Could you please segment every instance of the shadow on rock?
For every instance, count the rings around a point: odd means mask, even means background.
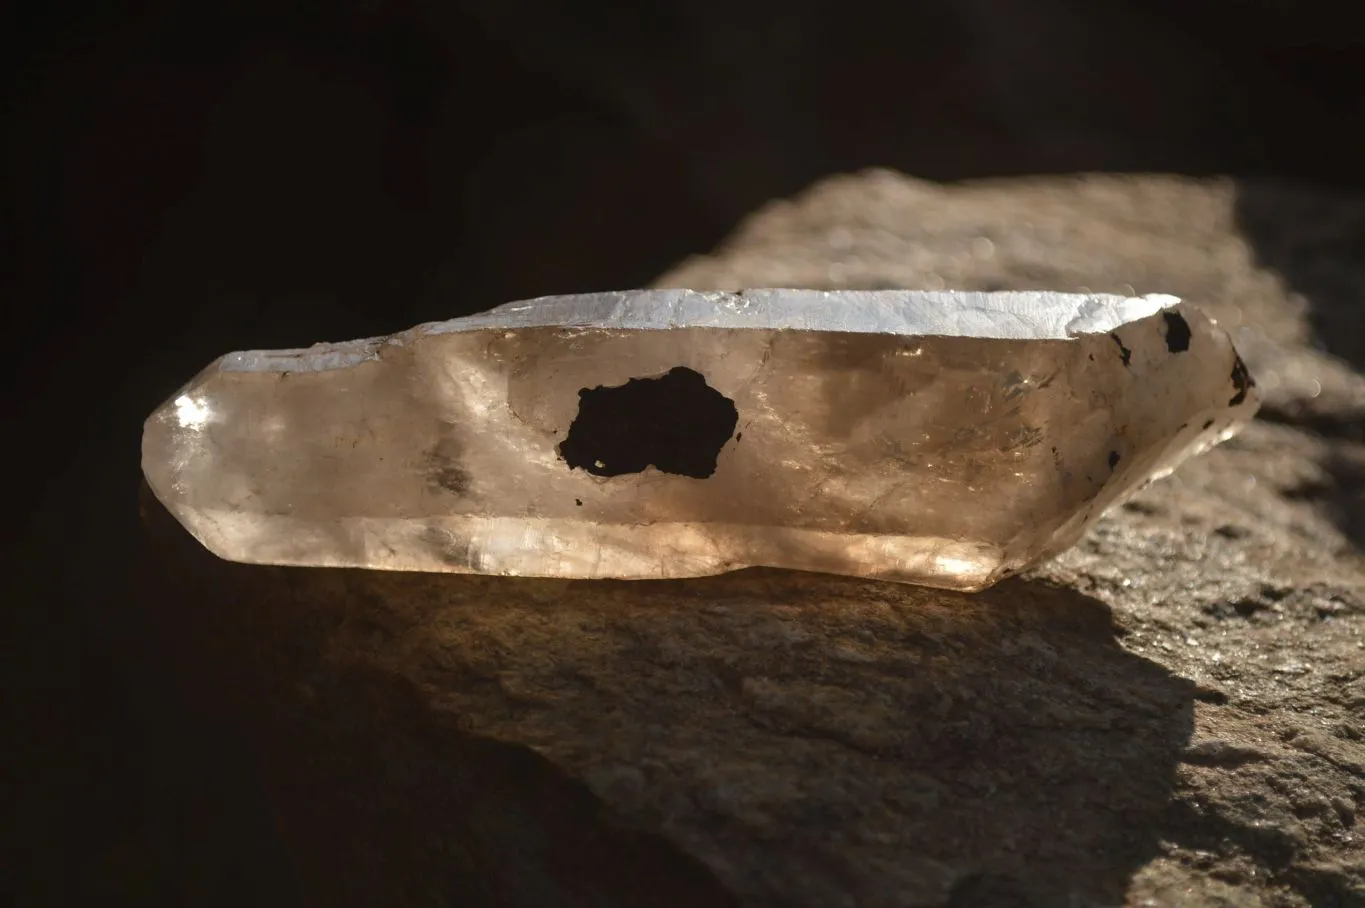
[[[1239,226],[1251,244],[1259,264],[1278,273],[1290,288],[1303,296],[1315,344],[1365,376],[1365,197],[1254,183],[1239,184],[1236,211]],[[1286,400],[1265,408],[1264,417],[1303,427],[1332,441],[1331,452],[1320,463],[1331,482],[1321,492],[1324,506],[1344,533],[1358,548],[1365,549],[1365,464],[1359,444],[1365,440],[1365,405],[1354,385],[1332,394],[1326,377],[1321,375],[1322,399]]]
[[[1365,196],[1303,189],[1266,183],[1239,182],[1235,216],[1260,265],[1278,272],[1292,289],[1303,295],[1309,307],[1309,319],[1319,346],[1352,365],[1357,372],[1365,373]]]
[[[461,729],[460,717],[437,710],[404,678],[382,671],[342,667],[313,676],[297,697],[277,706],[261,740],[274,770],[271,786],[283,833],[308,905],[578,906],[723,906],[734,902],[701,863],[675,849],[658,836],[616,823],[588,789],[528,748],[479,737]]]
[[[1122,901],[1132,873],[1157,853],[1178,761],[1191,732],[1193,686],[1120,647],[1108,607],[1073,590],[1018,579],[973,596],[797,572],[753,570],[698,580],[654,582],[566,581],[260,568],[222,563],[197,547],[155,504],[149,510],[148,591],[182,646],[184,677],[205,709],[234,717],[260,752],[281,831],[307,902],[323,904],[597,905],[852,904],[1038,905]]]

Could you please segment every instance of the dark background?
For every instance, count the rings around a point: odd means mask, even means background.
[[[0,904],[295,904],[289,867],[277,841],[252,750],[229,719],[203,713],[177,682],[174,639],[130,588],[138,551],[138,442],[143,416],[216,355],[231,349],[296,345],[382,333],[531,295],[643,285],[684,255],[708,251],[750,210],[831,173],[877,165],[940,180],[1029,173],[1147,171],[1254,176],[1351,188],[1365,187],[1365,52],[1347,3],[923,0],[893,5],[859,0],[669,0],[616,13],[606,2],[373,0],[290,6],[251,0],[239,3],[18,5],[8,8],[4,154],[9,245],[4,261],[6,425],[10,498],[18,499],[4,604],[4,747]]]

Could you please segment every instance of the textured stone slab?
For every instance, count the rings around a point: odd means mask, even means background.
[[[372,571],[306,571],[234,565],[208,555],[162,508],[147,501],[148,598],[185,669],[167,687],[220,728],[242,728],[250,747],[205,743],[264,777],[258,794],[207,763],[213,835],[198,833],[217,855],[243,790],[267,804],[304,903],[328,905],[791,907],[1025,906],[1355,906],[1365,892],[1365,744],[1358,732],[1364,693],[1365,587],[1359,523],[1361,374],[1330,355],[1355,338],[1348,321],[1318,322],[1329,313],[1354,319],[1365,278],[1351,226],[1365,207],[1338,192],[1309,196],[1288,189],[1257,200],[1299,266],[1336,281],[1305,305],[1289,282],[1256,262],[1232,215],[1252,190],[1229,182],[1156,177],[1035,178],[943,187],[884,173],[835,178],[742,224],[726,248],[659,278],[660,285],[723,288],[771,284],[885,286],[1169,288],[1219,320],[1258,380],[1267,417],[1108,512],[1074,547],[1036,570],[977,595],[764,569],[671,582],[572,582]],[[185,853],[174,835],[164,851],[137,852],[172,871]],[[200,883],[211,902],[223,876],[209,873]],[[182,767],[178,746],[152,767]]]
[[[1198,311],[1172,297],[1077,294],[753,290],[739,293],[656,290],[546,298],[380,338],[288,351],[243,351],[222,357],[147,420],[143,468],[157,496],[198,539],[221,557],[248,562],[579,578],[661,578],[708,575],[753,565],[808,569],[966,589],[982,588],[1072,544],[1109,504],[1236,431],[1258,406],[1251,380],[1226,335]]]

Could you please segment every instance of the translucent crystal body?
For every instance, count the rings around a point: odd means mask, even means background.
[[[379,338],[293,350],[232,353],[213,363],[145,422],[143,470],[158,499],[208,548],[226,559],[259,563],[586,578],[671,578],[763,565],[886,578],[960,589],[980,589],[1072,544],[1109,504],[1235,431],[1256,409],[1255,389],[1227,336],[1196,310],[1172,298],[1026,293],[748,291],[738,294],[661,290],[545,298]]]

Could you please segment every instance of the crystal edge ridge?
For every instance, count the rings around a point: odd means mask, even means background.
[[[1181,305],[1181,299],[1164,293],[1130,297],[1111,294],[1078,294],[1047,291],[832,291],[765,288],[732,292],[673,289],[622,291],[543,297],[506,304],[482,313],[441,322],[425,323],[391,335],[315,345],[309,348],[235,351],[222,357],[217,366],[224,371],[324,371],[347,368],[378,359],[382,346],[403,345],[422,336],[491,329],[519,329],[549,327],[612,330],[668,330],[683,327],[728,330],[755,329],[884,334],[1010,340],[1063,340],[1107,332]]]

